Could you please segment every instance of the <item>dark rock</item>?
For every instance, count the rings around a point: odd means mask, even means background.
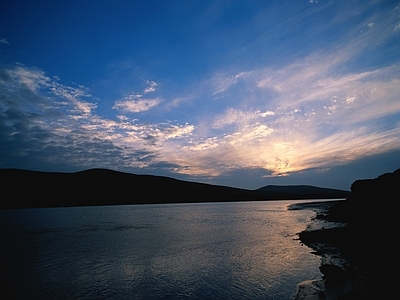
[[[319,221],[340,222],[344,227],[304,231],[299,234],[300,241],[314,250],[317,255],[344,259],[346,263],[345,269],[333,265],[325,264],[320,267],[320,271],[324,274],[324,279],[328,286],[335,288],[339,287],[344,289],[340,299],[381,299],[382,287],[387,286],[387,277],[381,275],[387,273],[387,268],[393,264],[393,257],[397,257],[397,243],[398,213],[395,205],[400,198],[400,168],[392,173],[387,173],[373,179],[356,180],[352,185],[350,196],[344,201],[339,201],[330,206],[326,214],[317,213],[316,219]],[[325,291],[329,298],[330,292]]]
[[[319,267],[320,271],[324,274],[323,278],[329,283],[343,283],[346,279],[346,275],[344,270],[337,266],[330,264],[324,264]]]
[[[321,299],[325,299],[326,297],[326,293],[323,291],[319,291],[318,293],[318,297]]]
[[[363,294],[352,291],[348,291],[343,297],[343,300],[364,300],[371,299],[373,298],[363,295]]]

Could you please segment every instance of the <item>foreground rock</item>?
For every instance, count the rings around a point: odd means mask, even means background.
[[[321,266],[320,270],[323,275],[320,279],[304,281],[298,284],[295,299],[397,299],[391,266],[397,257],[397,228],[394,205],[399,200],[400,174],[400,169],[392,173],[385,174],[374,179],[355,181],[351,187],[352,193],[345,201],[315,204],[311,207],[305,203],[302,209],[312,209],[316,212],[316,216],[307,230],[298,234],[301,242],[313,249],[313,253],[321,257]],[[301,205],[297,205],[294,209],[301,209]]]
[[[345,282],[347,275],[346,277],[346,272],[341,267],[331,264],[322,264],[319,269],[324,274],[323,278],[327,283],[334,284],[341,284]]]
[[[316,216],[312,221],[307,230],[299,233],[299,237],[300,241],[311,248],[313,253],[321,257],[321,267],[320,265],[321,278],[305,281],[298,284],[296,289],[295,300],[303,300],[324,299],[328,300],[339,299],[372,299],[373,291],[371,287],[373,287],[370,273],[361,265],[352,259],[347,255],[343,255],[343,246],[348,243],[350,232],[345,223],[329,221],[327,219],[330,208],[345,201],[339,201],[337,202],[323,202],[303,205],[297,204],[294,209],[311,209],[316,212]]]

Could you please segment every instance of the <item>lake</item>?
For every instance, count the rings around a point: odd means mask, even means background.
[[[8,294],[10,299],[278,299],[292,299],[298,282],[319,277],[320,258],[310,253],[311,249],[300,244],[296,234],[305,229],[311,218],[315,213],[309,210],[287,210],[289,204],[310,202],[306,200],[292,201],[271,201],[216,203],[112,206],[8,210],[0,211],[0,265],[1,295]]]

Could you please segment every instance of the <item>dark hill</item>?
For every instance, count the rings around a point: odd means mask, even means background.
[[[291,185],[283,186],[273,185],[269,185],[258,189],[257,191],[271,192],[276,193],[280,193],[284,195],[303,196],[303,198],[346,198],[349,194],[349,192],[341,190],[336,189],[324,188],[306,185]]]
[[[310,195],[305,194],[297,195],[293,193],[284,193],[277,191],[250,190],[177,180],[172,178],[148,175],[137,175],[103,169],[94,169],[73,173],[42,172],[12,169],[0,169],[0,176],[4,194],[6,194],[9,201],[1,201],[0,208],[47,207],[75,206],[134,204],[174,203],[240,201],[290,199],[304,199]]]
[[[134,204],[186,202],[252,200],[262,199],[264,195],[247,190],[182,181],[162,176],[140,175],[131,174],[103,169],[94,169],[73,173],[63,173],[43,172],[9,169],[2,169],[0,175],[3,187],[7,187],[10,202],[2,201],[1,207],[6,208],[36,207],[80,206],[95,205]]]

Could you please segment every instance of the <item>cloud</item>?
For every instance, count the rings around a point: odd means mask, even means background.
[[[186,124],[184,125],[170,125],[162,131],[161,131],[159,135],[163,140],[180,138],[181,137],[188,136],[192,134],[195,128],[195,126],[190,124]]]
[[[232,108],[228,108],[223,114],[215,117],[215,120],[213,124],[213,128],[215,128],[220,129],[233,124],[238,125],[242,124],[243,125],[247,124],[258,116],[257,112],[252,112],[248,111],[248,112]]]
[[[394,65],[386,68],[379,68],[372,71],[346,74],[335,74],[336,65],[324,66],[324,61],[317,60],[312,64],[307,63],[303,69],[290,65],[278,71],[279,80],[269,77],[268,84],[258,85],[262,89],[279,84],[281,88],[275,90],[273,101],[276,111],[274,121],[271,125],[277,135],[271,136],[271,144],[264,147],[271,157],[277,158],[267,160],[266,167],[277,174],[302,170],[315,167],[327,167],[348,162],[362,156],[375,154],[398,148],[400,144],[394,141],[393,137],[397,131],[381,132],[381,128],[373,124],[380,120],[400,113],[400,105],[398,98],[400,91],[398,73],[398,66]],[[279,153],[270,145],[279,145]]]
[[[183,145],[184,154],[179,157],[171,156],[170,160],[185,166],[180,172],[198,176],[222,176],[238,169],[263,169],[274,175],[285,175],[312,169],[329,169],[361,158],[400,149],[398,138],[400,131],[400,125],[397,120],[400,116],[400,65],[395,61],[388,60],[383,63],[372,61],[366,61],[364,52],[373,53],[382,51],[384,45],[394,37],[393,29],[398,22],[394,15],[372,15],[371,21],[365,22],[351,30],[334,46],[317,49],[302,57],[284,64],[249,70],[245,74],[238,76],[224,75],[229,73],[222,71],[216,72],[200,91],[204,92],[199,99],[213,101],[215,95],[226,100],[225,105],[213,105],[213,110],[203,112],[202,118],[206,119],[185,146]],[[370,30],[359,32],[366,23]]]
[[[116,169],[132,172],[138,172],[144,168],[156,168],[160,171],[167,173],[177,169],[177,165],[172,162],[167,163],[161,151],[163,147],[178,150],[174,141],[190,137],[195,129],[194,125],[186,123],[178,124],[169,122],[157,123],[139,123],[137,119],[132,119],[126,116],[118,116],[117,120],[112,120],[94,114],[95,105],[88,101],[80,100],[84,97],[90,100],[93,98],[88,89],[82,86],[70,86],[64,85],[49,77],[42,70],[19,66],[15,68],[0,70],[0,167],[15,167],[54,170],[68,170],[72,171],[86,168],[101,167]],[[145,99],[134,95],[133,97],[139,110]]]
[[[69,86],[59,83],[56,78],[51,78],[45,75],[43,71],[36,68],[29,68],[22,65],[17,65],[16,67],[2,71],[11,79],[2,86],[7,89],[16,90],[20,93],[17,99],[21,102],[31,101],[35,98],[41,101],[45,102],[45,101],[49,102],[41,93],[41,91],[46,91],[51,95],[61,99],[67,100],[66,104],[71,112],[75,112],[76,115],[85,114],[90,114],[92,110],[98,106],[95,103],[82,100],[82,98],[92,97],[85,86]],[[62,102],[58,102],[59,106],[63,106]]]
[[[252,126],[248,126],[239,131],[220,137],[216,136],[192,143],[184,147],[185,155],[181,155],[180,158],[170,158],[190,167],[182,170],[185,174],[198,175],[222,176],[234,169],[250,169],[257,168],[266,170],[275,176],[285,175],[309,169],[322,168],[329,168],[350,162],[359,158],[395,150],[400,148],[398,137],[400,133],[400,127],[387,131],[371,131],[370,127],[366,127],[343,130],[330,135],[320,136],[318,130],[312,129],[316,125],[300,122],[296,129],[285,127],[273,129],[263,124],[256,124]]]
[[[55,95],[63,98],[67,100],[73,104],[73,112],[77,112],[79,114],[90,115],[93,109],[97,108],[97,104],[81,100],[84,97],[88,97],[92,96],[88,93],[88,89],[82,86],[76,87],[67,86],[53,82],[52,86],[50,88],[51,92]]]
[[[213,116],[206,135],[200,135],[196,124],[144,123],[121,115],[116,122],[93,114],[95,107],[79,108],[81,121],[72,117],[79,107],[79,103],[92,103],[81,101],[82,97],[91,98],[89,91],[83,87],[71,87],[61,84],[45,75],[42,71],[29,69],[5,71],[1,73],[3,87],[1,120],[2,128],[2,144],[8,147],[1,150],[8,162],[22,163],[25,159],[55,165],[66,161],[75,166],[118,166],[125,170],[140,170],[144,168],[165,168],[164,172],[177,172],[191,176],[224,176],[238,170],[265,170],[266,174],[283,175],[314,168],[328,168],[351,161],[365,155],[371,155],[398,148],[399,123],[389,130],[380,129],[369,124],[371,120],[377,120],[400,112],[398,99],[399,91],[398,67],[394,65],[368,71],[339,74],[332,72],[341,62],[324,64],[324,58],[312,55],[276,70],[272,77],[269,69],[254,70],[242,83],[241,88],[245,88],[244,94],[256,87],[261,94],[252,100],[255,108],[228,107],[221,113]],[[126,112],[139,112],[159,104],[161,99],[143,99],[142,95],[133,94],[118,103],[113,108]],[[281,88],[275,91],[268,104],[269,109],[259,109],[267,104],[262,100],[269,94],[267,86],[280,84]],[[267,75],[270,79],[267,84],[257,86]],[[49,102],[49,95],[56,98]]]
[[[221,113],[214,115],[210,112],[212,121],[204,123],[205,129],[195,132],[178,153],[183,153],[178,157],[167,150],[164,154],[167,160],[183,166],[180,172],[192,176],[224,176],[235,170],[263,169],[275,176],[283,176],[312,169],[329,169],[365,157],[400,149],[400,142],[396,138],[400,133],[400,124],[394,122],[391,128],[386,128],[382,125],[400,116],[400,104],[398,97],[400,90],[399,66],[394,64],[365,71],[337,72],[354,54],[345,51],[335,56],[332,52],[322,55],[317,53],[296,61],[272,72],[270,68],[255,70],[240,84],[241,93],[236,93],[234,84],[220,95],[229,94],[230,102],[244,107],[249,106],[249,97],[240,97],[252,94],[257,87],[257,97],[251,97],[252,109],[232,107],[227,108]]]
[[[210,81],[213,86],[213,95],[221,94],[239,82],[239,80],[248,77],[253,72],[249,71],[243,71],[235,75],[227,75],[223,73],[217,74],[216,73]]]
[[[264,124],[256,123],[257,124],[248,125],[231,134],[220,136],[216,136],[204,139],[192,140],[188,145],[183,147],[184,154],[179,157],[171,157],[171,159],[180,161],[182,165],[191,166],[182,170],[183,173],[194,175],[201,175],[218,176],[229,170],[240,168],[253,168],[258,166],[257,162],[260,153],[255,153],[263,147],[263,145],[272,134],[274,130]]]
[[[260,116],[265,117],[263,118],[270,116],[274,116],[275,114],[275,112],[273,111],[268,110],[262,113],[260,111]]]
[[[118,124],[118,128],[123,130],[117,139],[114,139],[115,142],[127,146],[136,147],[141,144],[143,148],[149,146],[154,150],[165,150],[165,143],[169,140],[174,140],[190,136],[196,127],[190,124],[179,125],[167,123],[143,124],[132,123],[126,124]]]
[[[258,70],[253,78],[262,95],[270,99],[270,107],[276,114],[297,111],[309,116],[316,113],[322,123],[327,117],[328,107],[331,116],[334,108],[337,120],[331,119],[332,122],[340,121],[342,125],[384,117],[392,112],[399,112],[398,90],[398,86],[400,66],[397,62],[387,66],[357,70],[346,70],[346,64],[361,52],[363,48],[357,50],[351,46],[335,52],[322,54],[317,52],[278,69],[273,70],[269,68]],[[252,89],[252,81],[247,84]],[[357,116],[353,115],[357,111]]]
[[[144,91],[145,94],[148,93],[154,92],[156,90],[157,84],[156,82],[152,81],[147,81],[147,82],[149,85]]]
[[[149,99],[142,99],[141,96],[135,95],[131,95],[129,96],[123,99],[125,100],[116,101],[114,106],[113,109],[121,110],[121,111],[129,113],[137,113],[147,111],[161,103],[163,101],[159,98]]]
[[[9,43],[6,38],[2,38],[1,40],[0,38],[0,44],[9,45]]]
[[[168,103],[166,107],[168,108],[166,109],[170,109],[178,107],[183,103],[187,103],[192,99],[185,97],[177,97],[179,98],[175,98],[169,102]]]
[[[147,99],[149,98],[143,98],[143,95],[139,93],[131,93],[130,95],[121,100],[115,102],[113,109],[117,109],[126,113],[137,113],[147,111],[159,105],[162,101],[160,97],[153,98]],[[148,87],[144,88],[143,94],[152,93],[156,91],[157,83],[154,81],[147,81]]]
[[[11,77],[14,83],[24,86],[34,92],[38,92],[38,89],[47,87],[51,85],[51,79],[45,75],[44,71],[34,68],[28,68],[19,65],[14,68],[9,70],[6,70],[7,74]]]
[[[370,23],[364,24],[369,28],[373,28],[375,25],[376,24],[372,22],[368,22]]]
[[[256,121],[269,116],[274,116],[275,112],[268,110],[264,112],[260,112],[259,110],[244,110],[231,108],[227,108],[223,114],[215,116],[214,123],[213,121],[212,128],[218,129],[222,129],[228,126],[232,125],[243,128],[245,126],[256,122]]]

